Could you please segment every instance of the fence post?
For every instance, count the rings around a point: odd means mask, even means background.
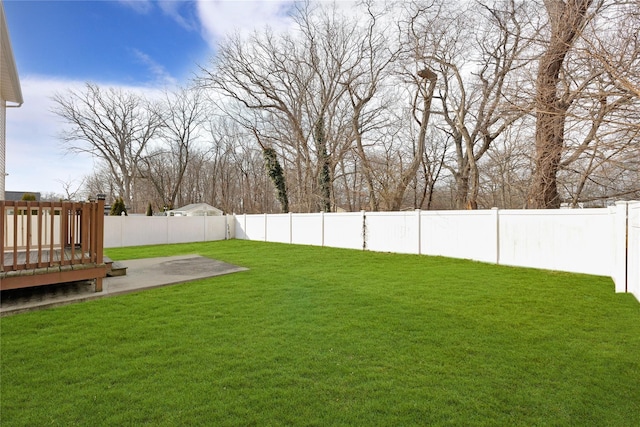
[[[495,234],[496,238],[495,243],[496,243],[495,252],[496,257],[495,262],[496,265],[500,265],[500,222],[499,218],[500,214],[500,211],[498,207],[494,207],[491,209],[495,220],[494,225],[495,223]]]
[[[325,212],[323,211],[320,212],[321,224],[321,246],[323,247],[326,245],[324,244],[325,238],[325,217],[324,219]]]
[[[640,202],[636,200],[628,202],[627,215],[627,222],[628,226],[627,231],[628,235],[627,256],[627,291],[633,295],[640,303]]]
[[[95,215],[94,219],[96,223],[91,225],[95,230],[96,244],[96,264],[103,264],[104,260],[104,209],[105,199],[104,195],[101,194],[97,196],[97,201],[93,206]],[[95,292],[101,292],[103,288],[102,276],[95,279]]]
[[[363,210],[361,211],[362,215],[362,230],[363,246],[363,250],[367,250],[367,233],[366,216],[366,212],[367,211]]]
[[[417,251],[418,255],[422,255],[421,248],[421,238],[422,234],[421,229],[421,209],[417,209],[415,210],[417,217],[417,226],[418,234],[417,232],[418,239],[417,246],[418,250]]]
[[[266,212],[264,215],[264,241],[266,242],[268,241],[267,236],[267,231],[268,215]]]
[[[248,240],[247,228],[246,221],[247,215],[245,212],[243,215],[243,233],[244,237],[243,238],[244,240]]]
[[[169,244],[171,243],[170,238],[171,223],[175,217],[176,216],[172,216],[168,215],[166,216],[165,217],[165,234],[164,232],[165,238],[165,244]],[[124,218],[126,217],[121,217],[123,220],[123,230],[124,228]]]
[[[293,231],[292,222],[292,212],[290,212],[288,213],[289,217],[289,244],[292,244],[293,240],[293,234],[292,236]]]
[[[612,275],[615,285],[615,293],[621,293],[627,292],[627,269],[628,219],[628,202],[624,201],[619,201],[615,203],[614,224],[614,239],[615,257]]]

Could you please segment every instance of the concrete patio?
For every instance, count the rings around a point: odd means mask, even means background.
[[[102,292],[95,292],[93,281],[76,282],[30,288],[3,291],[0,300],[0,315],[4,316],[39,309],[52,307],[145,290],[168,285],[188,282],[247,270],[246,268],[236,266],[194,254],[179,256],[117,261],[127,269],[126,275],[117,277],[108,277],[103,280],[103,288]]]

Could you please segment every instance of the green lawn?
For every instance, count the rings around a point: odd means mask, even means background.
[[[14,316],[1,318],[1,357],[0,424],[4,426],[82,425],[86,426],[183,425],[319,425],[398,426],[421,425],[476,426],[515,425],[640,426],[640,304],[629,294],[616,294],[609,278],[504,267],[447,258],[402,255],[232,240],[220,242],[108,250],[110,258],[125,259],[196,253],[251,268],[246,272]]]

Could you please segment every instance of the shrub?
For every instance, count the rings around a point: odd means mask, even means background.
[[[126,207],[122,197],[118,197],[114,202],[112,206],[111,205],[110,215],[113,216],[118,216],[122,215],[123,212],[126,217],[127,214]]]

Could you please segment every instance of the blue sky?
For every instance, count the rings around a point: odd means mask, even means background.
[[[225,35],[236,31],[247,32],[267,24],[276,29],[286,29],[291,23],[286,13],[292,2],[281,0],[242,1],[196,0],[191,1],[143,0],[69,0],[65,1],[19,0],[3,0],[14,55],[20,77],[24,100],[23,107],[7,110],[7,191],[31,191],[64,193],[64,183],[80,185],[83,176],[91,173],[94,166],[91,157],[67,154],[57,138],[64,125],[52,112],[51,96],[69,89],[78,89],[87,81],[106,86],[115,86],[143,92],[186,83],[197,70],[197,65],[205,65],[215,53],[215,44]]]
[[[194,68],[194,64],[206,60],[211,51],[207,42],[202,37],[196,14],[196,2],[178,2],[176,11],[184,20],[179,21],[154,4],[144,2],[126,3],[115,1],[41,1],[5,0],[5,9],[10,29],[14,54],[21,74],[59,76],[72,79],[109,81],[131,84],[144,84],[155,83],[160,79],[186,79]]]

